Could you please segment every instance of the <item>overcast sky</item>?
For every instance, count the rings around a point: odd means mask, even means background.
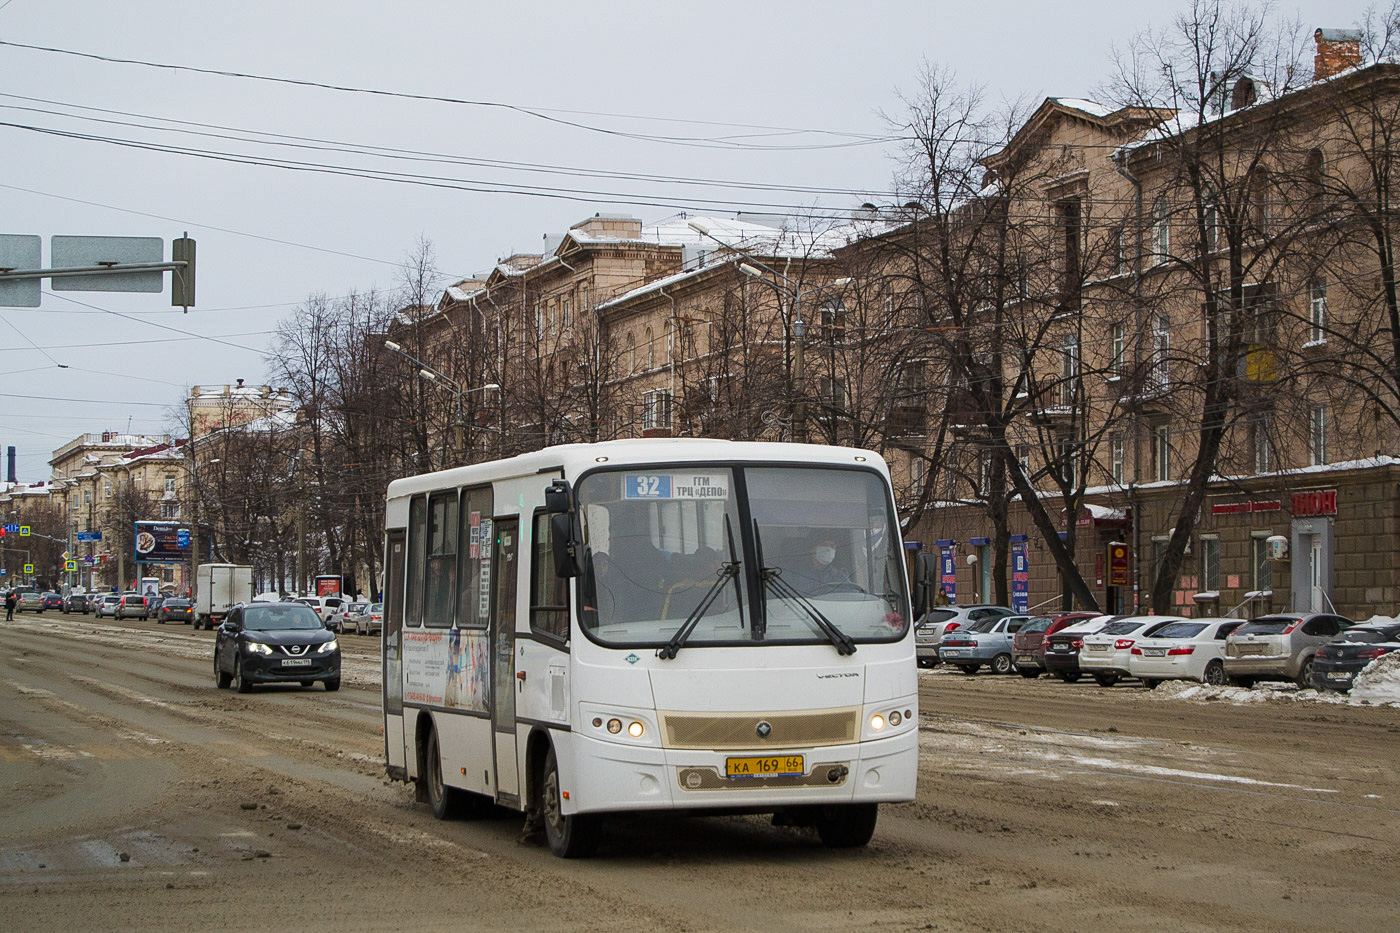
[[[155,236],[168,241],[187,231],[198,243],[198,305],[187,316],[169,307],[169,295],[44,291],[40,309],[0,308],[0,446],[16,445],[20,481],[47,479],[52,451],[82,433],[115,430],[162,434],[178,430],[175,414],[190,384],[264,383],[270,331],[310,295],[395,287],[401,265],[420,240],[431,242],[444,284],[483,271],[511,252],[531,250],[596,211],[625,212],[652,222],[682,211],[716,213],[759,204],[844,210],[889,191],[894,161],[882,112],[899,113],[899,91],[913,91],[925,60],[985,89],[989,98],[1093,97],[1111,73],[1112,49],[1147,27],[1166,25],[1184,4],[1083,0],[1073,5],[998,0],[843,3],[807,0],[606,3],[257,0],[217,4],[186,0],[0,0],[0,233],[41,235],[46,266],[53,235]],[[242,164],[248,157],[445,178],[451,188]],[[1355,25],[1364,6],[1310,1],[1279,7],[1307,27]],[[528,166],[661,176],[661,181],[524,170]],[[199,151],[212,158],[134,148],[76,135]],[[399,150],[399,158],[346,151],[349,146]],[[680,180],[742,182],[759,188],[681,184]],[[435,162],[405,160],[402,151],[434,154]],[[308,85],[332,85],[394,94],[368,94]],[[174,64],[221,74],[152,67]]]

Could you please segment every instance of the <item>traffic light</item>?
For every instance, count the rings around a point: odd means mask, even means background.
[[[172,262],[184,261],[187,265],[182,268],[173,269],[171,273],[171,305],[187,309],[195,305],[195,273],[196,241],[187,237],[171,240],[171,254]]]

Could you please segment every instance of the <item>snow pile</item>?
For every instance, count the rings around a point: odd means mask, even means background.
[[[1358,674],[1353,683],[1349,698],[1353,705],[1365,704],[1378,705],[1400,706],[1400,651],[1395,651],[1374,660]]]
[[[1312,689],[1304,690],[1289,682],[1274,682],[1262,681],[1252,688],[1229,686],[1215,687],[1188,680],[1177,680],[1163,682],[1152,694],[1153,698],[1213,702],[1224,702],[1238,705],[1279,701],[1300,701],[1346,703],[1346,698],[1338,694],[1324,694]]]

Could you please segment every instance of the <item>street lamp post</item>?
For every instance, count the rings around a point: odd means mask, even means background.
[[[782,297],[787,296],[790,312],[784,316],[793,349],[791,383],[793,398],[791,406],[792,440],[797,443],[807,443],[805,368],[805,324],[801,316],[801,300],[803,296],[830,287],[841,288],[850,284],[852,279],[848,277],[839,278],[830,283],[801,289],[786,275],[764,264],[750,253],[734,245],[720,240],[705,225],[692,221],[687,226],[749,260],[738,264],[739,271],[770,286]],[[771,275],[785,283],[781,285],[766,276]]]
[[[404,357],[419,367],[419,376],[453,394],[455,402],[454,448],[458,462],[463,464],[466,459],[466,432],[467,424],[464,407],[464,397],[475,392],[494,390],[500,393],[501,387],[498,383],[490,383],[469,389],[463,389],[454,380],[408,353],[398,344],[392,341],[386,340],[385,347]]]

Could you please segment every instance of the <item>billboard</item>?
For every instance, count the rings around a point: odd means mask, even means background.
[[[134,523],[135,561],[142,563],[181,563],[190,560],[190,531],[188,526],[175,522],[140,521]]]

